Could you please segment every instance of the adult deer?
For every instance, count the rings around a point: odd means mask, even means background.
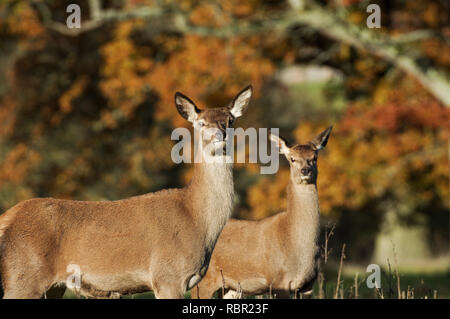
[[[252,94],[252,89],[250,85],[239,93],[229,106],[201,110],[187,97],[180,93],[175,94],[175,104],[181,116],[192,123],[199,140],[198,150],[192,182],[182,189],[169,189],[116,201],[103,201],[93,202],[39,198],[23,201],[10,209],[0,217],[0,273],[5,298],[39,298],[53,285],[66,282],[68,265],[77,265],[81,273],[81,295],[98,297],[153,290],[157,298],[183,298],[185,292],[195,286],[205,274],[217,239],[232,212],[233,192],[232,164],[223,161],[213,162],[205,160],[206,156],[213,157],[223,154],[226,142],[226,129],[231,127],[235,119],[243,114],[247,108]],[[206,134],[207,129],[215,129],[216,134]]]
[[[318,151],[325,147],[332,129],[331,125],[310,142],[306,144],[289,147],[283,138],[271,134],[270,139],[279,145],[280,153],[285,155],[290,165],[290,181],[287,188],[287,210],[259,221],[248,221],[231,219],[225,227],[216,245],[207,274],[193,291],[193,297],[198,298],[211,298],[214,292],[222,287],[230,291],[224,297],[237,297],[236,290],[246,294],[258,295],[271,291],[281,297],[289,297],[291,292],[297,291],[306,293],[310,291],[318,273],[317,265],[319,224],[319,206],[316,182],[318,173],[317,166]]]

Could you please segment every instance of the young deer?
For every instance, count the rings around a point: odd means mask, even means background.
[[[224,228],[213,253],[209,269],[206,275],[196,288],[192,290],[194,298],[211,298],[214,292],[222,287],[231,291],[224,297],[236,297],[236,290],[246,294],[261,294],[272,291],[280,297],[289,297],[291,291],[307,292],[311,290],[317,275],[317,263],[319,224],[319,204],[316,184],[317,176],[317,161],[318,151],[326,146],[332,128],[331,126],[307,144],[289,147],[283,139],[275,135],[270,134],[270,139],[279,145],[280,153],[285,155],[290,165],[290,180],[287,190],[287,211],[275,215],[259,221],[248,221],[231,219]]]
[[[191,183],[183,189],[169,189],[121,200],[91,202],[42,198],[23,201],[10,209],[0,217],[0,273],[5,298],[39,298],[53,285],[65,282],[70,275],[68,265],[78,265],[81,273],[81,294],[93,297],[104,297],[119,293],[121,294],[153,290],[157,298],[183,298],[185,292],[195,286],[205,274],[217,239],[232,212],[233,192],[232,164],[201,161],[206,155],[207,146],[212,145],[220,156],[225,146],[224,133],[247,108],[252,94],[250,85],[239,93],[228,107],[213,108],[201,110],[188,98],[179,92],[175,96],[175,103],[180,115],[193,124],[200,141],[197,161]],[[206,129],[214,129],[221,134],[204,134]]]

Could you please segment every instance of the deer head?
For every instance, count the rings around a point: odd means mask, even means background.
[[[200,139],[201,149],[210,153],[208,155],[216,156],[224,153],[226,146],[228,140],[233,139],[228,129],[233,128],[234,120],[244,114],[248,107],[252,94],[252,87],[249,85],[239,93],[236,96],[228,106],[224,107],[211,108],[200,110],[191,99],[179,92],[175,93],[175,103],[178,111],[181,116],[193,124],[194,129],[199,133]]]
[[[270,133],[270,139],[279,146],[279,152],[285,155],[290,165],[291,179],[295,184],[315,184],[317,179],[318,170],[317,165],[318,152],[325,147],[332,129],[332,125],[314,138],[313,140],[306,144],[296,144],[290,147],[288,145],[286,141],[281,137]]]

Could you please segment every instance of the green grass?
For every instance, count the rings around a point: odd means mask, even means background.
[[[399,269],[400,285],[400,291],[407,294],[408,290],[413,294],[412,298],[434,298],[436,292],[438,298],[450,299],[450,264],[445,267],[437,268],[431,270],[427,267],[422,268],[415,266],[409,269]],[[341,286],[343,290],[343,298],[355,298],[355,277],[358,272],[358,298],[382,298],[380,297],[397,299],[398,295],[397,276],[394,268],[391,264],[391,273],[388,268],[381,268],[381,290],[367,288],[366,279],[372,273],[367,273],[365,267],[359,266],[347,266],[344,264],[341,277]],[[333,298],[335,293],[337,279],[338,265],[323,267],[322,271],[324,275],[324,292],[325,298]],[[319,286],[317,281],[314,287],[313,297],[318,299],[319,293]],[[338,297],[342,297],[342,292],[340,292]]]

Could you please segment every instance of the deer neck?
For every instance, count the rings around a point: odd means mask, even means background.
[[[205,243],[207,247],[213,248],[221,232],[232,212],[234,189],[232,170],[232,163],[209,163],[202,158],[196,162],[194,168],[194,173],[190,187],[190,197],[193,199],[192,204],[192,212],[196,225],[204,236]],[[199,149],[199,155],[204,153]]]
[[[287,190],[287,226],[291,243],[294,249],[299,255],[303,262],[303,263],[314,262],[318,251],[319,221],[319,217],[320,213],[317,188],[315,184],[305,185],[294,184],[291,180]]]

